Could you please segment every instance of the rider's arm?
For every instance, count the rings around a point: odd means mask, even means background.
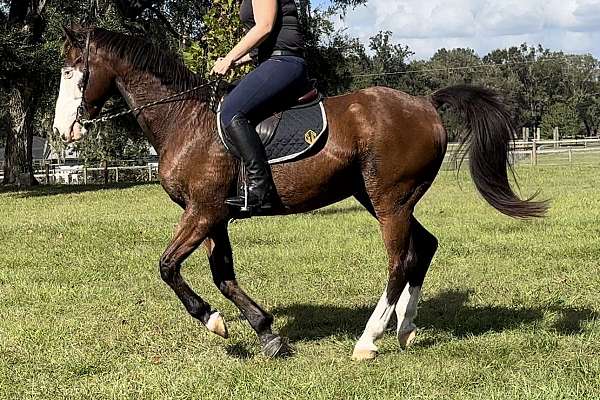
[[[235,62],[235,66],[240,66],[253,62],[253,60],[249,53],[247,54]]]
[[[253,49],[261,44],[270,34],[274,26],[277,14],[277,0],[252,0],[254,19],[256,24],[247,33],[237,45],[225,56],[233,63],[239,60]]]

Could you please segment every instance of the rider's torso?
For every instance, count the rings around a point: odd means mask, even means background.
[[[254,51],[251,54],[253,58],[263,61],[269,58],[274,50],[281,50],[294,52],[301,56],[304,49],[304,39],[300,27],[297,9],[294,0],[277,0],[278,4],[278,8],[276,20],[272,31],[268,38]],[[252,0],[243,0],[240,9],[240,18],[247,29],[252,28],[255,24],[252,4]]]

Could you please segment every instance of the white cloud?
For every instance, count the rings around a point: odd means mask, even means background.
[[[539,43],[551,49],[579,53],[592,53],[600,57],[600,0],[386,0],[368,0],[367,5],[349,11],[343,21],[336,22],[339,27],[346,27],[350,35],[357,36],[367,45],[369,37],[382,30],[394,31],[394,40],[400,43],[409,45],[418,58],[430,57],[438,48],[467,47],[475,48],[482,55],[495,48],[511,46],[527,42],[533,45]]]

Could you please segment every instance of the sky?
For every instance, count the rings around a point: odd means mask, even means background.
[[[540,43],[547,48],[578,54],[592,53],[596,58],[600,58],[600,0],[368,0],[367,5],[348,10],[347,14],[343,20],[334,19],[338,28],[346,27],[350,36],[359,37],[367,46],[369,37],[382,30],[392,31],[394,41],[410,47],[417,59],[430,58],[438,48],[469,47],[475,49],[480,56],[487,54],[490,50],[518,45],[524,42],[533,45]]]

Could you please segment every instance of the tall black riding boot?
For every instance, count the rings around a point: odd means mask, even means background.
[[[274,186],[272,179],[271,172],[263,145],[255,129],[245,117],[241,115],[236,115],[225,129],[225,132],[238,153],[241,157],[246,169],[247,177],[247,204],[243,195],[227,199],[226,203],[231,206],[242,208],[247,208],[251,211],[255,211],[259,209],[267,210],[272,208],[272,202]]]

